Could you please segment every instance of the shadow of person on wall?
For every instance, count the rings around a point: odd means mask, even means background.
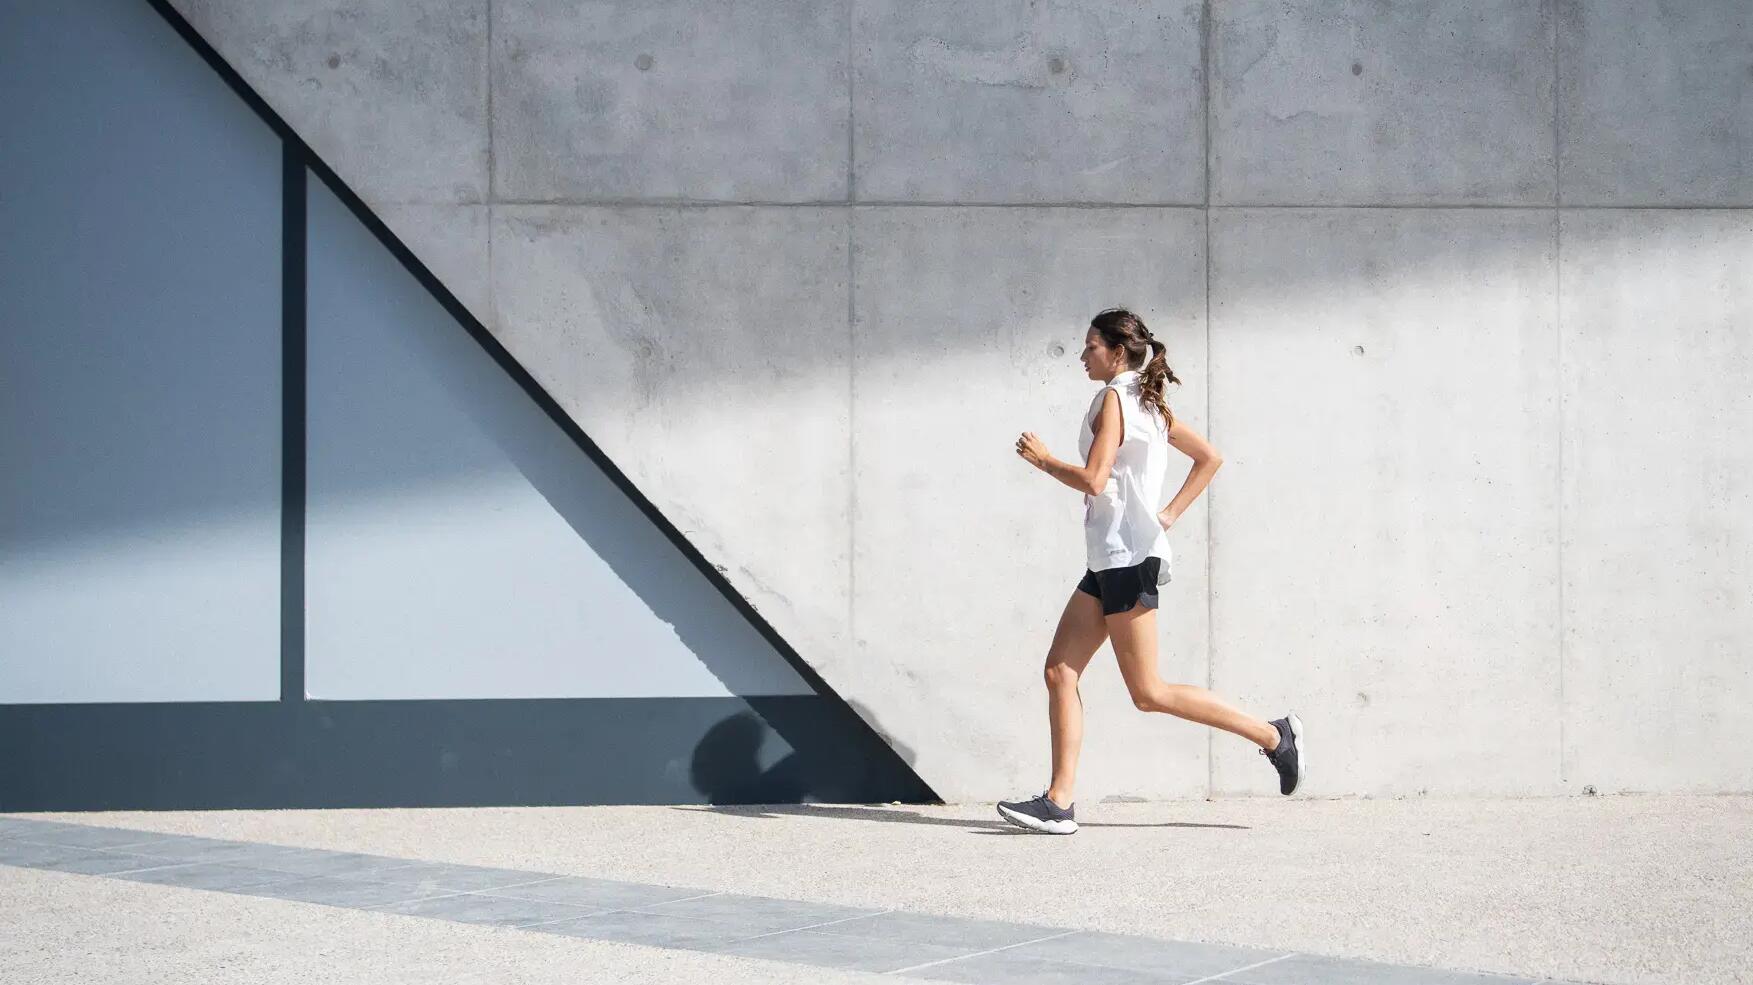
[[[690,767],[690,782],[709,804],[745,804],[765,802],[800,803],[810,796],[811,788],[803,757],[794,749],[767,765],[760,764],[762,750],[772,729],[759,715],[751,710],[732,715],[713,725],[695,746]]]
[[[887,735],[870,709],[855,702],[840,702],[818,696],[742,696],[747,709],[721,719],[705,732],[694,748],[689,763],[689,781],[707,805],[828,803],[853,804],[935,802],[926,787],[894,781],[896,759],[910,767],[917,757],[911,748]],[[881,793],[909,796],[890,799]]]

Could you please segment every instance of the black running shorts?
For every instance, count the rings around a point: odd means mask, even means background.
[[[1153,556],[1136,565],[1096,571],[1087,570],[1076,588],[1101,600],[1104,616],[1130,611],[1139,602],[1152,609],[1159,608],[1159,586],[1169,580],[1161,575],[1161,558]]]

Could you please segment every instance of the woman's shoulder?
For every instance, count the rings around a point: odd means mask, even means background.
[[[1098,416],[1110,390],[1114,393],[1116,397],[1123,399],[1127,393],[1118,385],[1104,385],[1095,391],[1092,396],[1085,417],[1092,417]]]

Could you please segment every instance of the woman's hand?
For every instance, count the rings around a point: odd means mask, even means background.
[[[1176,519],[1165,511],[1157,513],[1157,519],[1165,532],[1171,528]]]
[[[1043,468],[1044,464],[1050,457],[1045,445],[1033,432],[1023,432],[1016,443],[1016,452],[1029,463],[1038,469]]]

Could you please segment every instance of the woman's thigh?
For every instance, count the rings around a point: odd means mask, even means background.
[[[1148,690],[1158,679],[1157,663],[1158,659],[1156,610],[1143,605],[1136,605],[1131,610],[1106,616],[1105,625],[1111,639],[1122,678],[1135,697],[1142,690]]]
[[[1100,600],[1081,590],[1074,589],[1061,614],[1047,658],[1047,667],[1062,665],[1080,675],[1098,650],[1108,637],[1108,628],[1103,614]]]

